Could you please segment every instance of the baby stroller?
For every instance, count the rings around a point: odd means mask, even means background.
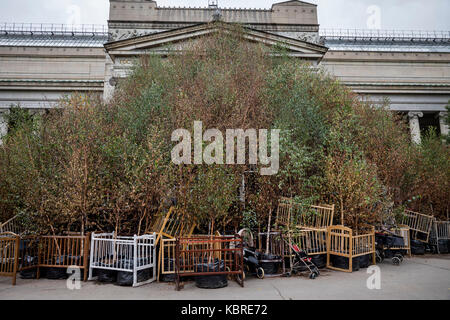
[[[294,257],[292,260],[291,271],[286,273],[286,276],[290,277],[292,274],[296,274],[305,271],[305,269],[309,271],[309,279],[313,279],[317,278],[320,274],[319,270],[315,264],[311,262],[311,258],[308,257],[305,251],[300,249],[297,245],[292,245],[286,241],[294,255]]]
[[[394,265],[399,266],[403,262],[404,258],[404,250],[398,249],[405,246],[403,237],[399,236],[387,231],[383,232],[377,232],[375,236],[376,240],[376,258],[378,263],[382,263],[386,258],[391,258]]]
[[[265,275],[264,269],[263,268],[260,262],[261,260],[260,253],[253,248],[245,248],[244,246],[244,265],[246,273],[253,274],[254,274],[260,279],[264,279]]]
[[[280,265],[282,262],[282,257],[268,253],[263,253],[256,249],[254,245],[253,236],[252,232],[248,229],[242,229],[238,234],[243,238],[243,242],[244,248],[243,247],[244,257],[243,256],[244,263],[245,273],[250,274],[256,275],[259,279],[263,279],[267,276],[268,277],[278,276],[278,272]]]

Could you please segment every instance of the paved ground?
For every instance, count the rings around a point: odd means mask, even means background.
[[[431,299],[450,300],[450,255],[435,256],[429,255],[421,257],[407,258],[400,267],[396,267],[387,262],[380,265],[381,273],[381,290],[369,290],[366,285],[367,280],[371,275],[364,270],[350,274],[340,272],[324,270],[319,278],[310,281],[307,277],[275,278],[260,280],[252,277],[247,279],[244,290],[234,282],[230,282],[227,288],[216,290],[197,289],[192,282],[187,283],[182,291],[176,292],[173,284],[163,283],[155,283],[137,288],[124,288],[109,284],[99,284],[95,282],[82,283],[82,288],[78,290],[68,290],[64,280],[26,280],[18,279],[16,287],[11,286],[11,278],[0,277],[0,300],[13,299],[85,299],[89,300],[102,299],[131,299],[140,300],[145,299],[184,300],[219,300],[223,299],[240,300],[267,300],[292,299],[296,300],[321,299],[343,299],[347,300],[368,299]]]

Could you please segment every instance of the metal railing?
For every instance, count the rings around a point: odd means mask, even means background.
[[[367,29],[321,29],[319,32],[320,36],[329,39],[346,40],[344,39],[363,40],[384,40],[382,41],[391,40],[419,40],[438,41],[436,40],[446,41],[450,40],[450,31],[434,31],[412,30],[389,30]]]
[[[0,23],[0,33],[7,34],[41,34],[62,35],[66,35],[70,34],[75,35],[108,35],[108,26],[104,25],[91,24],[73,25],[62,24],[38,23]]]

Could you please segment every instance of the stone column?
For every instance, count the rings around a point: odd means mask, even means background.
[[[442,135],[447,136],[449,135],[449,127],[447,123],[446,122],[448,116],[448,112],[440,112],[439,115],[440,130]]]
[[[411,134],[412,140],[415,143],[420,144],[421,142],[421,134],[420,129],[419,118],[423,117],[423,113],[421,112],[409,112],[408,115]]]
[[[103,98],[105,102],[109,102],[111,98],[112,98],[114,94],[115,86],[117,82],[116,78],[114,78],[114,63],[110,57],[109,54],[106,54],[105,73],[104,90],[103,94]]]
[[[9,112],[9,110],[5,110],[7,109],[3,110],[0,110],[0,145],[2,145],[2,137],[6,135],[8,130],[8,125],[7,121],[6,116]]]

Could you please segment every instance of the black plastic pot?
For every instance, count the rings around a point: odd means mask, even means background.
[[[439,249],[439,253],[442,254],[447,254],[449,252],[448,247],[448,240],[439,240],[438,243]]]
[[[47,279],[56,280],[66,279],[68,278],[67,269],[65,268],[48,268],[46,273],[46,277]]]
[[[359,257],[359,267],[362,269],[368,268],[371,264],[372,255],[370,254],[362,256]]]
[[[412,240],[411,243],[411,253],[414,255],[424,255],[425,253],[425,245],[423,242],[416,240]]]
[[[21,271],[19,276],[23,279],[34,279],[37,277],[37,273],[38,257],[34,256],[25,256],[23,262],[22,260],[22,265],[26,267],[30,267],[37,266],[34,268],[26,269]]]
[[[119,271],[117,274],[117,285],[122,286],[132,286],[133,284],[133,272],[129,272]],[[151,275],[150,269],[144,269],[146,270],[141,270],[137,272],[137,280],[138,282],[142,282],[146,281],[150,279]],[[131,260],[123,260],[125,261],[121,261],[121,266],[128,269],[132,269],[133,267],[134,262]]]
[[[22,270],[20,273],[21,280],[22,279],[36,279],[37,275],[37,268],[32,268],[34,269],[30,269]]]
[[[213,275],[209,276],[197,276],[195,279],[195,283],[198,288],[207,289],[218,289],[223,288],[228,286],[228,282],[227,277],[226,275]]]
[[[386,259],[390,259],[394,257],[395,255],[394,251],[389,249],[385,249],[387,250],[384,250],[384,258]]]
[[[266,275],[273,275],[278,273],[281,266],[281,257],[269,254],[261,254],[260,259],[261,259],[260,264],[264,271],[265,276]]]
[[[162,282],[175,282],[176,280],[176,276],[173,272],[173,274],[160,274],[159,279]],[[171,270],[175,270],[175,261],[174,259],[164,258],[164,263],[165,269],[166,271]]]
[[[349,269],[349,258],[339,256],[331,255],[330,258],[331,265],[337,268],[345,269]],[[360,267],[359,263],[360,261],[359,257],[356,257],[352,259],[352,271],[359,271]]]
[[[96,269],[97,271],[97,279],[99,282],[106,283],[115,283],[117,280],[117,274],[118,272],[114,270],[100,269]],[[108,265],[104,264],[103,267],[115,267],[112,265]]]
[[[174,274],[161,274],[159,278],[160,281],[163,282],[175,282],[176,280],[176,275]]]
[[[405,245],[404,238],[399,236],[398,236],[391,235],[386,237],[386,246],[391,247],[402,247]]]
[[[49,267],[47,270],[45,278],[53,280],[67,279],[69,275],[67,273],[67,268],[65,267],[59,267],[61,268],[53,267]],[[60,256],[56,259],[55,264],[58,265],[63,265],[67,264],[67,261],[70,261],[71,256]]]
[[[199,288],[208,289],[217,289],[226,287],[228,284],[227,275],[205,275],[203,276],[196,276],[195,279],[196,286]],[[225,265],[223,260],[216,259],[212,262],[209,262],[206,258],[204,261],[197,264],[196,267],[196,272],[216,272],[225,271]]]
[[[322,255],[317,255],[311,256],[311,261],[317,268],[322,269],[326,267],[327,258],[326,254]]]

